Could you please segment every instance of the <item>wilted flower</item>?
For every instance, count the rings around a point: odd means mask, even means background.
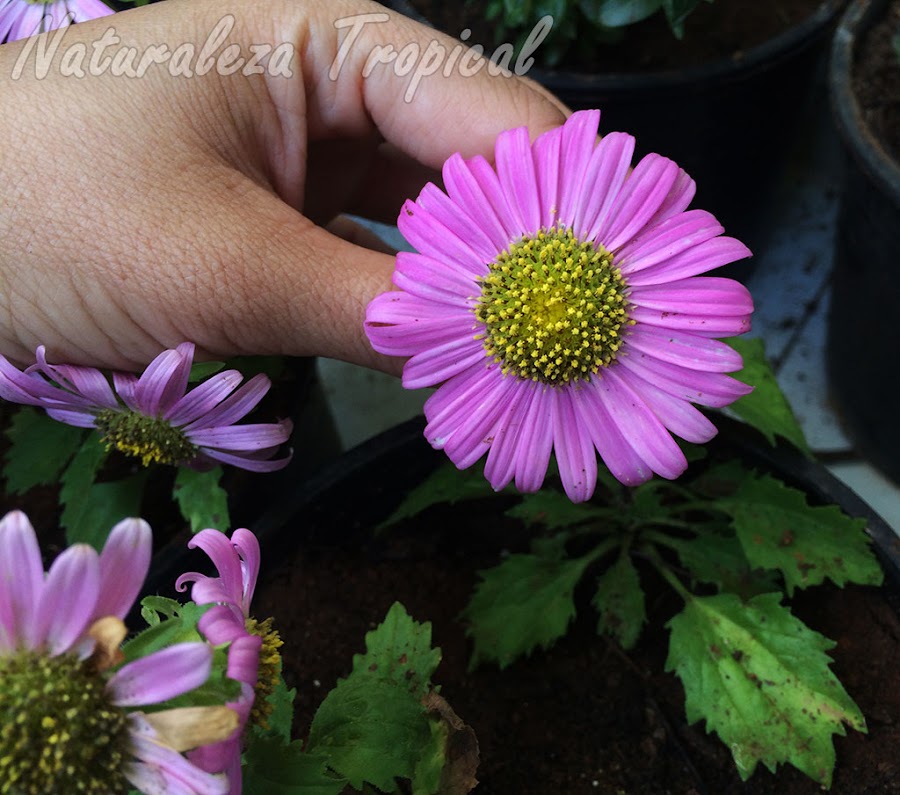
[[[35,532],[24,513],[11,512],[0,523],[0,776],[2,792],[33,793],[83,792],[98,795],[126,791],[129,783],[142,792],[174,792],[219,795],[228,791],[226,778],[201,771],[179,752],[229,734],[238,721],[233,711],[224,707],[174,709],[145,714],[138,707],[159,704],[201,686],[210,675],[213,651],[204,643],[179,643],[128,663],[109,675],[108,670],[122,660],[118,648],[126,633],[121,618],[128,612],[148,570],[151,550],[150,527],[141,520],[125,520],[114,527],[100,555],[86,544],[73,545],[58,556],[45,576]]]
[[[567,495],[576,502],[590,498],[598,475],[595,448],[618,480],[633,486],[656,474],[673,479],[686,469],[686,459],[669,432],[691,442],[706,442],[717,432],[708,418],[690,404],[725,406],[751,390],[725,374],[742,368],[741,356],[716,338],[748,331],[753,301],[744,286],[730,279],[696,276],[751,254],[741,242],[724,236],[716,218],[701,210],[686,211],[696,185],[674,162],[653,153],[629,172],[635,140],[625,133],[610,133],[597,143],[598,111],[583,111],[531,143],[525,127],[501,133],[496,144],[496,170],[481,156],[468,161],[455,154],[443,166],[445,193],[431,184],[401,210],[397,226],[420,253],[398,253],[394,281],[399,290],[377,296],[368,307],[365,328],[376,351],[407,358],[402,381],[408,389],[441,385],[425,404],[427,440],[444,451],[459,468],[469,467],[487,453],[485,475],[496,490],[513,480],[522,492],[540,488],[553,450]]]
[[[242,683],[239,700],[228,704],[239,714],[239,730],[225,741],[199,748],[188,755],[192,762],[210,772],[225,771],[231,784],[230,795],[241,795],[241,739],[248,722],[264,723],[271,708],[265,698],[271,693],[280,674],[280,657],[278,650],[282,643],[269,618],[260,624],[249,614],[260,566],[260,548],[256,536],[247,529],[240,528],[234,531],[230,540],[222,533],[213,529],[202,530],[187,545],[192,548],[200,547],[217,567],[218,577],[210,577],[194,572],[182,574],[176,582],[176,589],[183,592],[188,582],[193,582],[191,597],[196,604],[215,604],[200,619],[198,627],[212,645],[229,644],[227,676]]]
[[[37,363],[22,372],[0,355],[0,397],[9,401],[42,407],[55,420],[79,427],[96,428],[106,442],[126,454],[140,458],[145,466],[152,462],[201,468],[217,461],[260,473],[285,467],[290,457],[270,459],[290,435],[291,422],[233,425],[254,409],[272,384],[262,373],[240,386],[243,376],[236,369],[219,372],[187,392],[194,351],[193,343],[183,343],[176,348],[164,351],[149,364],[140,377],[125,373],[113,372],[112,385],[102,371],[88,367],[48,364],[43,345],[36,350]]]
[[[50,3],[39,0],[0,0],[0,42],[19,40],[43,32],[67,26],[71,24],[102,17],[114,13],[111,8],[99,0],[54,0]]]

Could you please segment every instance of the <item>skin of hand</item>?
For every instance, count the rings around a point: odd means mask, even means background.
[[[480,71],[465,78],[456,67],[424,77],[408,102],[411,75],[382,62],[363,74],[374,47],[418,45],[421,54],[436,40],[449,54],[458,42],[373,3],[356,0],[170,0],[67,28],[54,53],[47,54],[55,33],[0,46],[0,241],[0,351],[17,362],[32,362],[36,345],[46,344],[49,360],[131,370],[145,364],[162,349],[186,340],[196,342],[199,356],[218,358],[239,354],[322,355],[396,372],[401,364],[372,352],[363,332],[364,307],[373,296],[389,288],[394,257],[369,246],[338,217],[344,212],[393,223],[404,199],[413,198],[452,152],[492,157],[494,138],[504,129],[527,124],[532,138],[564,121],[566,109],[530,80]],[[108,57],[129,46],[144,54],[150,46],[191,44],[197,54],[223,19],[231,16],[234,26],[218,53],[235,44],[248,61],[256,44],[292,53],[287,77],[284,66],[255,75],[213,67],[204,74],[172,75],[169,64],[151,65],[137,78],[89,66],[94,46],[111,26],[120,41],[102,52]],[[84,48],[83,77],[68,75],[79,47]],[[346,38],[362,14],[380,15],[361,26],[349,47]]]

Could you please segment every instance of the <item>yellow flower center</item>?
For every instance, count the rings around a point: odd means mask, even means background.
[[[245,629],[251,634],[261,637],[263,641],[260,651],[259,665],[254,702],[248,722],[264,729],[268,729],[268,718],[274,707],[268,700],[268,696],[272,694],[280,680],[281,670],[281,656],[279,650],[283,644],[277,630],[273,629],[273,619],[270,617],[261,622],[253,618],[246,618]]]
[[[183,465],[197,456],[197,448],[190,442],[182,431],[160,418],[148,417],[137,412],[106,409],[97,415],[96,426],[102,438],[107,444],[107,449],[114,447],[127,455],[141,459],[143,465],[148,466],[151,462],[172,465]]]
[[[481,279],[482,292],[475,306],[475,316],[485,327],[483,338],[485,350],[502,368],[504,374],[511,373],[521,378],[557,385],[588,378],[614,360],[622,342],[621,327],[633,323],[628,316],[627,285],[608,251],[589,242],[578,241],[568,228],[553,227],[513,244],[489,265],[490,273]]]
[[[67,792],[89,795],[121,795],[130,789],[122,771],[129,754],[127,714],[112,704],[102,676],[89,661],[83,661],[71,654],[48,657],[32,650],[0,658],[0,794],[5,795],[42,795]]]

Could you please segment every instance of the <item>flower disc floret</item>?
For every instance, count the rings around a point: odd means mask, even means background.
[[[182,431],[168,422],[156,417],[150,417],[131,411],[122,412],[106,409],[97,414],[96,427],[107,445],[127,455],[140,458],[144,466],[154,463],[172,465],[182,465],[190,462],[196,458],[199,452],[197,447],[190,442]]]
[[[475,308],[476,318],[485,325],[484,349],[501,367],[504,373],[553,385],[587,378],[612,362],[621,345],[621,328],[628,323],[626,286],[608,251],[589,242],[579,241],[569,228],[550,228],[514,243],[489,266],[489,274],[481,279],[482,291]]]
[[[90,665],[71,653],[48,658],[29,649],[9,657],[0,658],[0,794],[43,795],[52,792],[76,792],[88,795],[111,795],[127,792],[129,785],[123,771],[125,761],[130,757],[128,716],[123,709],[114,705],[105,679]]]

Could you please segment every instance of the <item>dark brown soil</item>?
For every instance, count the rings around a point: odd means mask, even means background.
[[[720,59],[741,59],[747,50],[770,39],[807,18],[822,4],[821,0],[717,0],[711,3],[701,2],[686,21],[684,38],[680,41],[674,37],[663,15],[659,14],[628,28],[622,42],[571,49],[569,57],[558,68],[611,74],[667,70],[699,65]],[[456,37],[467,27],[472,29],[470,43],[481,42],[489,54],[499,42],[491,27],[484,20],[485,2],[442,2],[438,0],[409,0],[415,9],[438,28]],[[540,50],[534,55],[540,63]]]
[[[678,597],[645,574],[650,624],[636,650],[627,654],[595,634],[588,593],[579,593],[578,618],[568,636],[549,652],[539,652],[501,672],[491,665],[468,674],[469,647],[458,618],[480,570],[497,564],[501,551],[526,549],[528,531],[502,515],[503,500],[484,503],[430,508],[422,517],[374,539],[366,528],[323,522],[307,515],[298,530],[307,539],[296,559],[263,577],[254,605],[257,616],[274,615],[285,642],[284,659],[287,679],[298,688],[297,732],[303,736],[319,703],[338,678],[349,673],[352,655],[364,650],[363,635],[381,621],[393,601],[400,600],[417,621],[432,620],[434,643],[442,648],[443,660],[434,678],[452,707],[476,732],[481,750],[478,793],[505,795],[590,794],[605,795],[717,795],[741,793],[812,795],[821,789],[788,765],[775,776],[761,767],[746,785],[740,781],[727,748],[699,725],[687,727],[683,718],[683,691],[675,676],[663,673],[667,635],[661,625],[679,606]],[[832,792],[847,795],[900,793],[900,620],[877,589],[822,587],[795,598],[794,609],[811,627],[838,641],[833,669],[866,715],[870,733],[835,738],[838,763]]]
[[[857,59],[853,75],[853,87],[861,107],[865,121],[884,147],[887,153],[900,163],[900,53],[894,43],[894,38],[900,36],[900,0],[894,0],[889,5],[883,20],[862,37],[857,46]]]

